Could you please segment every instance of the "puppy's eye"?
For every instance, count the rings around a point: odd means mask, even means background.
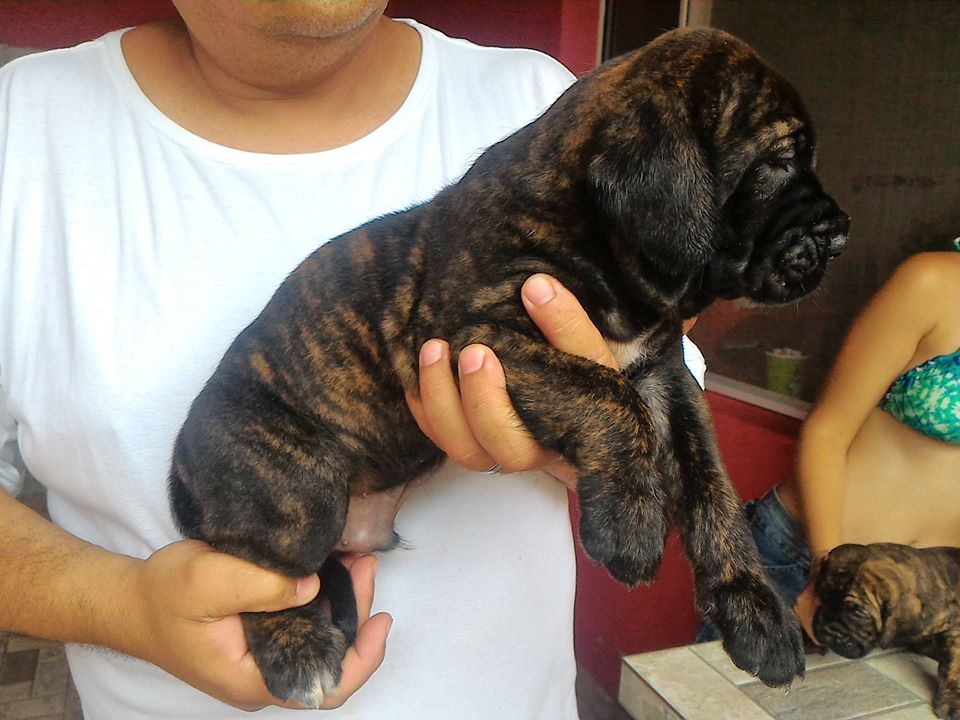
[[[790,147],[782,150],[777,153],[776,158],[778,162],[784,163],[788,163],[796,158],[796,151],[794,147]]]
[[[793,162],[796,158],[796,149],[792,146],[787,146],[779,149],[769,155],[765,160],[766,164],[778,169],[789,170]]]
[[[854,600],[846,599],[843,604],[845,612],[851,616],[866,619],[870,617],[869,613],[865,607],[859,602]]]

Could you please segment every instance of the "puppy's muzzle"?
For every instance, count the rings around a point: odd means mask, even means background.
[[[817,639],[823,646],[844,657],[854,659],[862,657],[875,646],[877,638],[874,624],[871,618],[862,616],[858,610],[847,608],[843,610],[830,612],[822,605],[814,615],[813,630]]]
[[[796,219],[783,231],[775,244],[785,250],[780,259],[781,267],[797,273],[809,272],[816,266],[823,266],[840,255],[846,244],[850,222],[849,217],[841,211],[831,198],[825,196],[811,210]]]
[[[812,218],[797,218],[779,233],[772,245],[773,251],[765,262],[759,263],[755,275],[757,282],[750,296],[763,302],[787,302],[800,298],[815,289],[822,278],[828,263],[840,255],[846,243],[850,219],[832,201],[825,197],[826,202]]]
[[[810,226],[791,229],[785,233],[782,243],[786,247],[778,262],[789,285],[800,284],[811,274],[839,256],[846,244],[849,225],[848,215],[839,212]]]

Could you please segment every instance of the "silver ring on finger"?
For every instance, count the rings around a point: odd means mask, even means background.
[[[482,472],[484,473],[482,474],[493,475],[501,473],[502,467],[500,463],[496,463],[488,469]]]

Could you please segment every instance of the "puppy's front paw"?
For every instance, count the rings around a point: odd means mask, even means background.
[[[580,539],[584,549],[591,558],[605,567],[616,580],[629,586],[652,581],[656,575],[661,562],[667,528],[662,504],[652,497],[625,499],[605,488],[582,481],[578,490],[580,501]]]
[[[942,720],[960,720],[960,685],[956,682],[951,682],[942,678],[933,698],[933,709],[936,717]]]
[[[788,686],[793,679],[804,675],[805,665],[801,631],[793,613],[761,574],[747,574],[718,587],[701,599],[700,603],[708,619],[717,626],[723,638],[723,647],[736,666],[756,676],[768,686]]]
[[[343,633],[335,627],[315,603],[273,613],[243,613],[242,618],[248,645],[256,661],[269,691],[280,700],[293,701],[306,708],[320,708],[326,694],[337,688],[341,678],[341,665],[347,649],[347,644]]]

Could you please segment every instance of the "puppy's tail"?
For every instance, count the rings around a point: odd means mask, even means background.
[[[343,632],[348,646],[353,645],[357,634],[358,626],[358,614],[355,594],[350,573],[335,555],[331,555],[323,564],[319,571],[321,583],[321,593],[328,601],[330,605],[332,623]]]

